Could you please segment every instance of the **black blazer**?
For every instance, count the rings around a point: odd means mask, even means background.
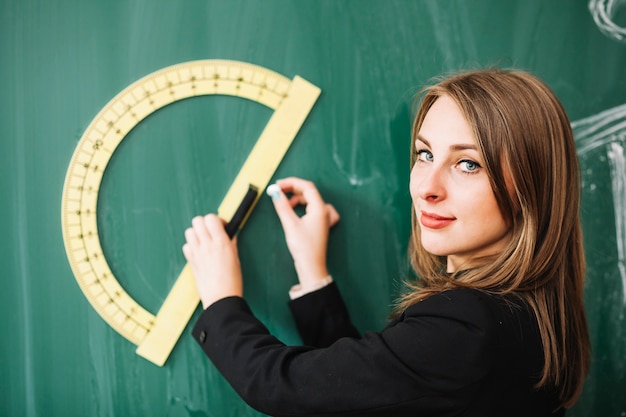
[[[380,332],[368,332],[361,339],[350,322],[347,311],[335,284],[289,302],[305,346],[287,346],[269,334],[268,330],[255,318],[246,302],[240,297],[225,298],[206,308],[191,332],[210,359],[243,399],[256,410],[275,416],[428,416],[525,417],[564,416],[564,409],[556,410],[556,398],[553,393],[532,389],[541,370],[543,353],[534,315],[520,302],[467,289],[450,290],[431,297],[412,306]]]

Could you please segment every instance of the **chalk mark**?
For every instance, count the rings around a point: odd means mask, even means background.
[[[571,125],[575,136],[579,157],[593,150],[604,146],[610,169],[612,191],[613,195],[617,249],[618,260],[617,265],[622,282],[623,296],[623,303],[626,304],[626,159],[624,150],[626,145],[626,104],[603,111],[595,115],[572,122]]]
[[[602,33],[608,37],[618,41],[626,43],[626,28],[618,25],[613,20],[619,8],[626,6],[626,0],[589,0],[588,7],[590,12],[596,24]]]

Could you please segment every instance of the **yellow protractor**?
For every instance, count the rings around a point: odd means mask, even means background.
[[[106,322],[128,340],[138,346],[137,353],[160,367],[164,364],[200,301],[189,265],[186,265],[156,315],[149,312],[137,303],[123,288],[110,269],[100,243],[97,225],[97,203],[99,188],[108,163],[117,147],[127,134],[148,115],[169,104],[190,97],[210,94],[237,96],[261,103],[275,110],[218,209],[218,215],[228,223],[252,188],[261,190],[265,188],[320,94],[319,88],[297,75],[291,80],[273,71],[253,64],[228,60],[198,60],[170,66],[148,75],[127,87],[110,101],[95,117],[79,140],[66,174],[62,198],[62,229],[65,248],[72,271],[82,291],[93,307]]]

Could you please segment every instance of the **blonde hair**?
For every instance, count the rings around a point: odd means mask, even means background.
[[[452,275],[446,274],[446,258],[427,253],[420,243],[419,225],[414,214],[410,247],[411,263],[419,279],[408,283],[407,292],[398,300],[397,312],[429,296],[447,289],[462,287],[473,288],[496,294],[515,294],[531,307],[537,320],[543,346],[544,366],[536,387],[552,387],[557,389],[562,406],[571,407],[580,395],[589,364],[590,345],[583,302],[583,288],[585,265],[579,210],[581,190],[579,166],[572,131],[565,111],[553,92],[540,80],[526,72],[492,69],[462,73],[444,79],[423,91],[421,103],[414,122],[412,134],[415,138],[430,107],[441,96],[446,95],[456,102],[473,131],[501,211],[511,226],[511,238],[502,253],[481,261],[480,266]]]

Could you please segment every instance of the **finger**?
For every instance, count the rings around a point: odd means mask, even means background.
[[[199,242],[196,234],[193,228],[191,227],[190,227],[185,230],[184,235],[187,243],[191,245],[192,246],[198,246]]]
[[[317,191],[315,184],[311,181],[296,177],[290,177],[282,179],[276,181],[276,184],[279,185],[282,190],[287,193],[291,192],[295,194],[306,194],[308,191],[313,190]]]
[[[332,227],[339,222],[340,218],[339,214],[333,205],[327,203],[326,205],[326,209],[328,214],[329,223],[329,227]]]
[[[203,216],[195,216],[192,221],[192,227],[198,241],[198,244],[206,244],[210,242],[211,237],[206,227]]]
[[[317,188],[313,182],[295,177],[290,177],[288,178],[279,180],[275,183],[280,186],[283,192],[291,192],[293,195],[291,200],[295,205],[300,204],[308,206],[314,210],[322,209],[324,202]]]
[[[204,217],[203,221],[206,228],[212,239],[229,239],[226,233],[223,220],[214,214],[209,214]]]
[[[193,252],[189,243],[185,243],[182,247],[182,251],[187,262],[192,262],[194,258],[193,253]]]
[[[276,184],[272,184],[267,188],[267,192],[272,199],[273,204],[280,221],[284,228],[289,227],[293,222],[297,220],[297,216],[294,210],[295,206],[291,203],[292,199],[287,199],[284,193],[281,189],[281,187]]]
[[[294,208],[300,205],[306,206],[307,204],[305,197],[299,194],[297,195],[293,195],[288,199],[291,206],[292,207]]]

